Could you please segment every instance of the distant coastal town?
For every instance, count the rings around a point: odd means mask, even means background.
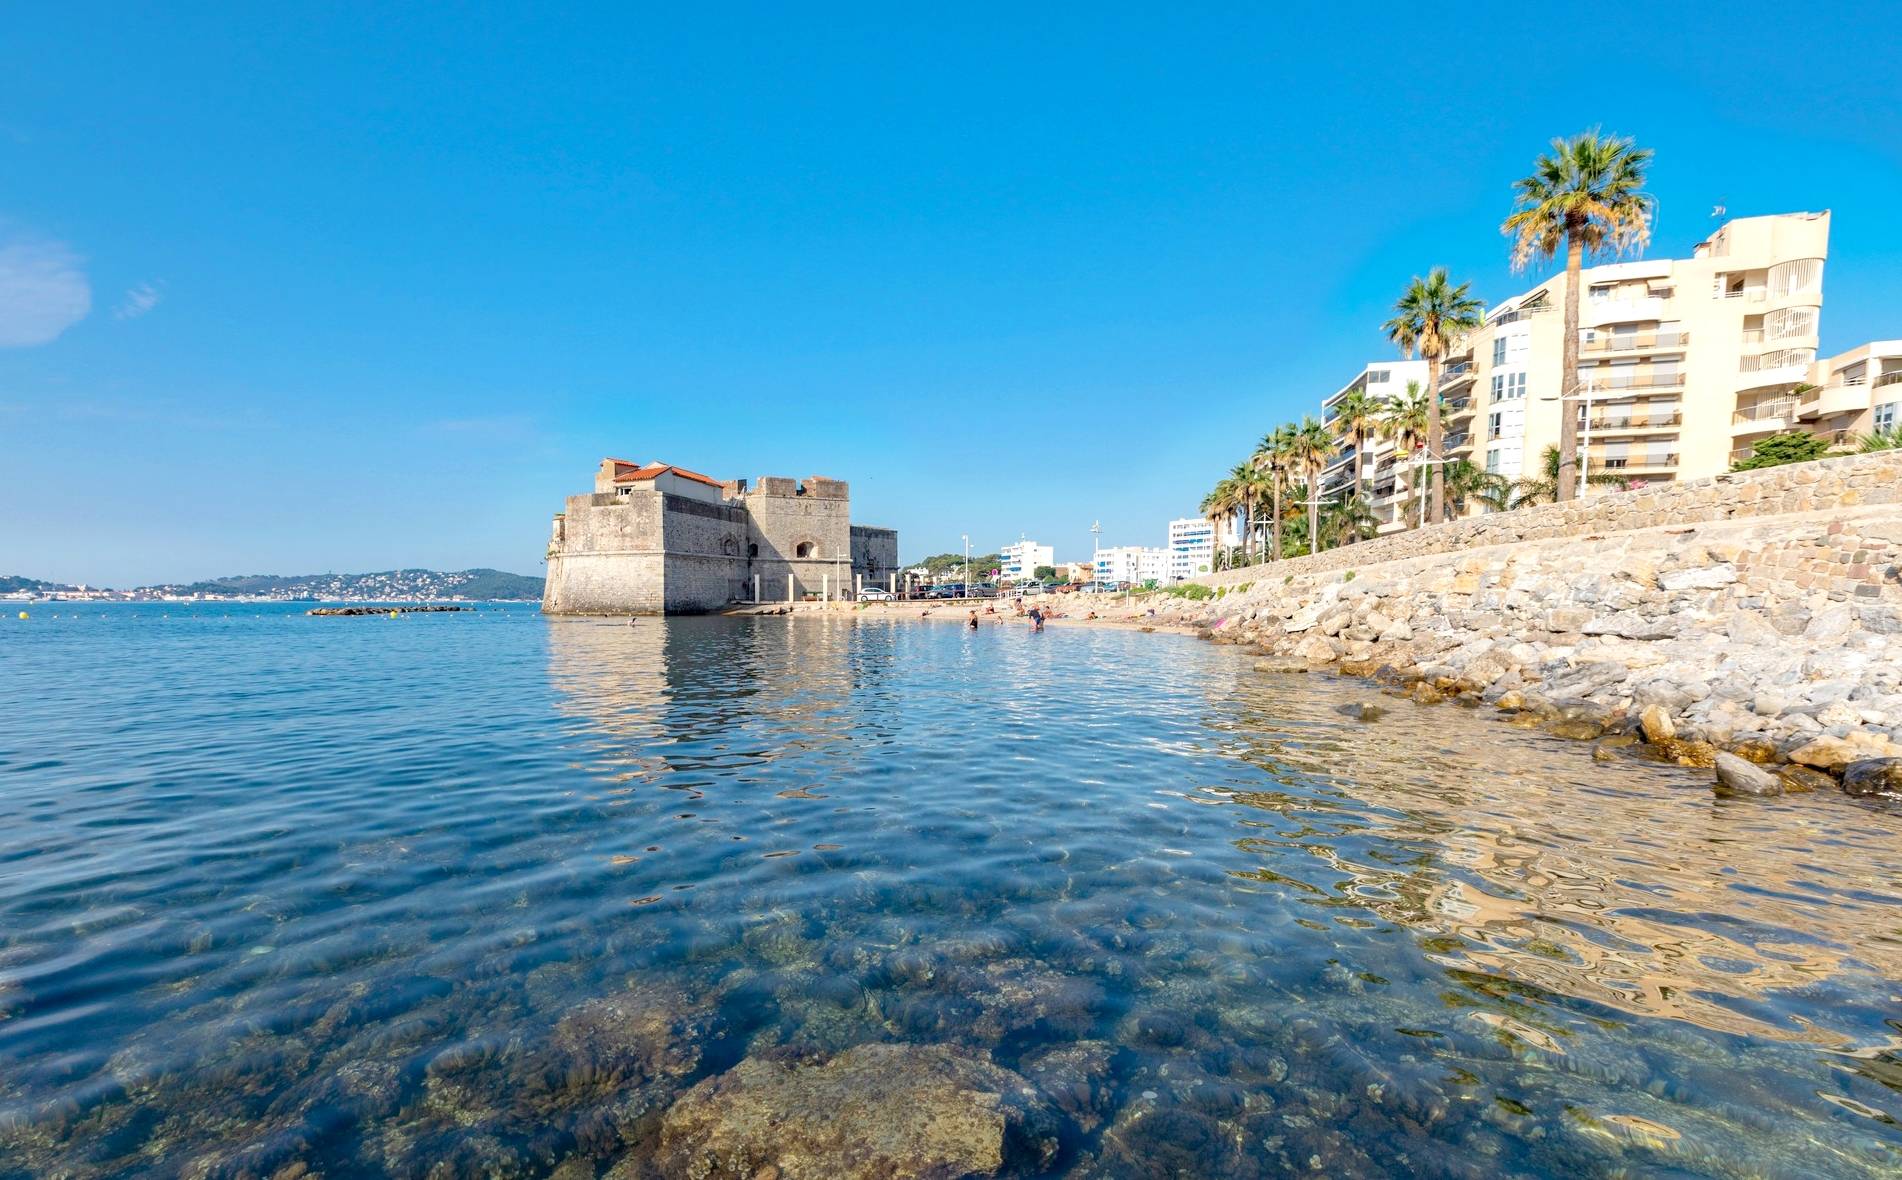
[[[449,572],[420,569],[408,569],[357,574],[242,575],[182,584],[161,584],[122,589],[51,582],[19,576],[0,575],[0,601],[19,602],[65,601],[70,602],[398,602],[538,601],[542,594],[542,578],[483,568]]]

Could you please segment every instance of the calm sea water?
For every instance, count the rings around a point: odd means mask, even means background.
[[[291,608],[47,607],[0,624],[0,1176],[328,1175],[585,1175],[641,1148],[672,1095],[756,1052],[834,1052],[865,1042],[945,1043],[1045,1083],[1064,1062],[1062,1173],[1079,1175],[1894,1176],[1902,1166],[1902,816],[1835,795],[1717,802],[1702,772],[1617,760],[1462,709],[1384,700],[1365,684],[1259,673],[1240,651],[1162,635],[812,619],[549,622],[525,607],[437,617],[312,619]],[[1389,712],[1369,723],[1341,711],[1371,699]]]

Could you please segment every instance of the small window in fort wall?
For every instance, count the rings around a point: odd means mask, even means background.
[[[747,550],[748,559],[757,558],[759,554],[759,547],[757,543],[749,543]]]
[[[805,559],[813,557],[815,548],[815,543],[808,541],[806,542],[800,542],[796,547],[795,554],[797,558]]]

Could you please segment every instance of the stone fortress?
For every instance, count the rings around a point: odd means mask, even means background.
[[[851,524],[847,482],[814,476],[803,481],[767,475],[750,488],[745,480],[722,481],[669,464],[605,458],[597,470],[592,493],[567,497],[565,510],[555,516],[546,557],[545,614],[648,615],[706,613],[740,602],[849,597],[859,584],[885,586],[899,568],[896,530]]]

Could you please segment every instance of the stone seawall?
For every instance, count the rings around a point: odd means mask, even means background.
[[[1478,547],[1526,541],[1580,537],[1666,526],[1873,506],[1902,505],[1902,450],[1850,456],[1652,486],[1633,491],[1596,494],[1582,500],[1468,518],[1386,536],[1339,549],[1274,564],[1280,574],[1346,569],[1412,557],[1460,552]],[[1213,587],[1256,581],[1264,567],[1249,567],[1215,574],[1198,580]]]
[[[1210,639],[1256,646],[1276,665],[1376,675],[1424,700],[1456,698],[1493,704],[1564,733],[1622,743],[1637,735],[1674,758],[1709,766],[1724,750],[1756,763],[1788,763],[1774,776],[1727,759],[1728,778],[1759,794],[1821,782],[1825,771],[1857,794],[1902,788],[1902,453],[1829,460],[1643,493],[1472,521],[1223,575],[1214,597],[1199,601],[1157,594],[1137,600],[1133,613],[1152,623],[1197,625]]]

